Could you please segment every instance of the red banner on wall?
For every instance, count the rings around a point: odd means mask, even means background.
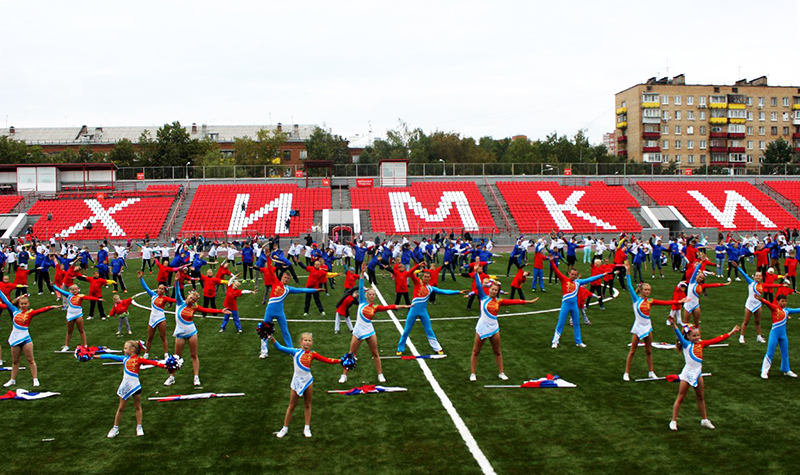
[[[693,170],[691,169],[686,169],[685,168],[684,173],[687,176],[689,176],[693,175]]]
[[[373,187],[374,183],[372,178],[360,178],[362,179],[357,179],[356,182],[357,187]]]
[[[324,178],[326,179],[322,179],[322,186],[326,187],[330,186],[330,179]]]
[[[302,178],[304,175],[302,170],[296,170],[295,173],[295,177],[298,178]]]
[[[564,169],[564,175],[567,176],[571,176],[572,174],[572,172],[571,168],[568,168]]]
[[[144,180],[145,178],[145,174],[142,172],[140,172],[136,174],[136,179],[139,180]]]

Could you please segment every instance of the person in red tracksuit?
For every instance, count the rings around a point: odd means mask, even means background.
[[[605,264],[601,264],[600,258],[592,261],[591,268],[591,277],[600,274],[606,274],[604,278],[599,281],[591,282],[589,291],[599,299],[599,308],[603,310],[605,309],[603,300],[605,296],[605,292],[606,288],[612,289],[614,276],[613,272],[616,268],[615,264],[609,263],[607,258]],[[591,302],[591,296],[588,296],[586,300],[586,306]],[[611,296],[613,299],[613,291],[611,291]]]
[[[525,271],[524,267],[528,266],[530,264],[526,264],[519,268],[510,285],[511,291],[510,299],[514,299],[517,292],[521,300],[526,300],[522,290],[522,286],[526,281],[528,276],[530,276],[530,272]]]
[[[359,278],[359,274],[355,273],[353,267],[351,267],[346,270],[345,276],[344,291],[345,289],[344,295],[351,293],[350,291],[354,289],[358,283]]]
[[[234,324],[237,330],[237,333],[242,333],[242,328],[238,313],[238,305],[237,300],[241,295],[253,293],[253,291],[247,290],[239,290],[240,282],[237,280],[233,280],[228,286],[224,300],[224,308],[230,310],[230,314],[225,315],[219,331],[221,333],[225,331],[229,318],[233,318]]]
[[[762,275],[765,275],[769,266],[769,249],[763,248],[763,244],[759,244],[759,249],[753,252],[753,254],[756,258],[756,263],[757,271],[762,272]]]
[[[15,294],[15,298],[28,293],[27,289],[28,283],[27,285],[28,276],[31,272],[35,272],[35,269],[28,270],[26,264],[19,264],[18,268],[16,269],[14,282],[17,286]]]
[[[88,282],[90,286],[88,295],[102,299],[97,301],[91,301],[89,313],[87,320],[93,319],[94,311],[96,306],[98,307],[101,320],[106,320],[106,313],[104,309],[103,302],[102,289],[104,285],[109,285],[114,283],[114,281],[100,278],[99,272],[95,271],[92,278],[82,275],[76,276],[77,279]]]
[[[627,273],[625,269],[624,264],[627,259],[627,253],[628,247],[626,243],[622,243],[618,245],[618,246],[614,256],[613,262],[616,267],[619,267],[617,275],[620,284],[620,288],[627,291],[627,286],[625,280]],[[613,279],[612,277],[611,286],[611,290],[613,293]]]
[[[428,284],[434,287],[438,287],[438,283],[439,277],[444,266],[439,266],[441,267],[427,269],[426,272],[430,275],[430,279]],[[431,294],[429,299],[429,303],[435,305],[436,297],[436,293]]]
[[[402,264],[396,264],[392,270],[394,276],[396,297],[395,301],[395,305],[400,304],[401,298],[405,300],[406,305],[410,305],[408,282],[408,279],[419,266],[419,264],[413,266],[410,270],[406,270],[405,266]]]
[[[784,264],[786,271],[786,277],[791,280],[792,289],[796,291],[796,275],[798,262],[796,258],[795,251],[793,250],[788,253],[787,259],[786,257]]]
[[[119,319],[117,335],[121,335],[123,324],[127,326],[128,335],[132,334],[131,328],[128,320],[129,308],[133,300],[133,298],[123,299],[118,295],[114,295],[113,300],[114,304],[110,313],[109,312],[109,317],[118,316]]]
[[[200,277],[203,287],[203,307],[216,309],[216,286],[222,283],[228,283],[217,276],[214,276],[213,270],[207,268],[206,275],[201,275]],[[208,315],[203,312],[204,317]]]
[[[340,274],[332,273],[328,273],[327,268],[323,268],[323,263],[321,259],[316,259],[311,266],[299,266],[309,272],[309,276],[305,287],[312,289],[319,289],[326,283],[329,276],[335,276]],[[326,315],[319,297],[319,292],[305,293],[304,316],[308,316],[308,313],[312,296],[319,311],[322,317]]]
[[[12,300],[11,291],[17,288],[16,282],[11,282],[8,275],[4,275],[0,284],[0,291],[5,294],[9,301]],[[0,303],[0,316],[2,316],[2,310],[8,308],[2,303]],[[8,311],[11,313],[11,310]],[[12,316],[13,319],[13,313]]]
[[[169,275],[174,272],[178,272],[181,267],[170,267],[162,263],[156,258],[155,262],[158,268],[157,276],[156,280],[158,285],[163,285],[168,288],[170,287]]]
[[[344,319],[351,333],[353,330],[353,325],[349,315],[349,309],[351,306],[359,304],[358,295],[358,289],[350,289],[350,292],[344,295],[337,304],[336,314],[334,328],[334,333],[338,335],[340,328],[341,320]]]
[[[772,301],[775,297],[771,289],[773,284],[780,284],[784,277],[783,275],[777,275],[771,267],[763,276],[764,280],[764,284],[771,286],[767,287],[763,294],[763,298],[767,300]]]

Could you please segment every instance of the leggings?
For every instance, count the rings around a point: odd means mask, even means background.
[[[781,355],[781,370],[783,373],[790,371],[788,347],[788,340],[785,323],[782,327],[776,328],[772,328],[769,335],[768,342],[767,351],[762,364],[762,372],[768,372],[772,362],[776,348],[779,346]]]
[[[408,292],[400,292],[396,294],[395,306],[396,305],[400,304],[401,298],[405,299],[406,305],[410,305],[409,295]]]
[[[280,327],[284,342],[284,346],[291,348],[293,347],[292,341],[287,324],[286,317],[282,312],[276,315],[265,315],[264,321],[272,323],[276,319],[279,327]],[[268,353],[268,340],[262,339],[261,342],[261,351],[264,353]],[[313,294],[317,296],[317,293]]]
[[[418,311],[417,308],[412,308],[409,312],[406,320],[403,333],[398,343],[397,351],[402,353],[405,349],[406,342],[410,334],[414,324],[418,317],[422,324],[429,343],[432,349],[437,352],[442,350],[442,347],[438,341],[433,331],[428,313],[426,308],[420,308]]]
[[[512,287],[511,288],[511,292],[510,299],[514,299],[516,294],[518,293],[520,297],[518,297],[522,300],[525,300],[525,297],[523,293],[522,288]]]
[[[127,315],[124,315],[119,317],[118,328],[118,333],[121,333],[123,327],[123,323],[126,327],[127,325],[127,330],[130,334],[131,330],[131,329]]]
[[[559,341],[568,317],[571,315],[573,326],[575,342],[577,344],[582,344],[580,325],[580,313],[576,302],[562,302],[557,325],[553,339],[553,343],[558,343]]]
[[[203,307],[216,309],[216,296],[210,297],[204,296],[203,298],[204,302]],[[206,312],[202,315],[207,316]]]

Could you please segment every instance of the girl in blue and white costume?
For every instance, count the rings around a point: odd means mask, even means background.
[[[767,343],[763,337],[761,327],[762,305],[760,300],[765,289],[771,289],[783,286],[783,284],[769,284],[763,283],[763,277],[761,272],[755,272],[753,279],[743,271],[738,272],[745,278],[748,286],[748,297],[745,303],[744,319],[741,328],[739,339],[739,344],[744,344],[746,329],[751,317],[755,317],[755,325],[757,337],[757,341],[761,343]],[[738,269],[738,264],[732,261],[731,266]]]
[[[23,352],[28,362],[33,379],[33,386],[38,388],[39,384],[37,368],[33,354],[33,343],[29,331],[29,326],[33,317],[39,314],[55,309],[62,309],[60,305],[49,306],[34,310],[30,308],[30,302],[28,296],[22,296],[15,300],[19,307],[15,306],[8,299],[3,292],[0,292],[0,298],[12,315],[12,321],[13,327],[9,337],[8,342],[11,348],[12,360],[12,364],[11,379],[3,387],[9,387],[15,385],[17,376],[19,369],[20,358]]]
[[[551,268],[561,282],[563,295],[562,302],[557,325],[551,345],[554,349],[558,347],[562,333],[568,317],[572,318],[576,346],[583,347],[587,346],[582,342],[580,327],[580,312],[578,308],[578,289],[584,285],[593,282],[602,278],[610,273],[599,274],[585,279],[578,279],[578,270],[572,269],[569,273],[569,277],[565,276],[556,266],[552,257],[548,256]]]
[[[418,272],[421,274],[421,280],[416,274],[416,272],[412,272],[410,276],[414,285],[414,292],[410,310],[407,316],[403,333],[400,338],[397,349],[397,355],[402,355],[405,348],[406,342],[417,319],[421,321],[430,345],[434,351],[439,354],[443,354],[442,346],[438,341],[433,331],[430,320],[427,307],[430,297],[435,294],[451,295],[464,294],[470,292],[466,290],[456,290],[442,289],[429,285],[431,275],[429,270],[424,269]]]
[[[165,357],[168,355],[166,331],[166,321],[165,308],[168,303],[176,303],[176,299],[166,296],[167,289],[165,285],[159,284],[155,292],[149,288],[144,279],[142,270],[136,273],[140,278],[140,282],[143,288],[150,297],[151,301],[151,308],[148,325],[147,333],[146,348],[150,349],[156,328],[159,331],[163,346]],[[148,353],[145,353],[144,358],[148,358]]]
[[[502,380],[509,380],[504,373],[498,318],[500,306],[528,304],[536,302],[538,298],[530,300],[498,299],[501,286],[499,282],[492,280],[488,280],[488,289],[484,289],[484,284],[480,279],[480,268],[476,267],[474,277],[480,304],[481,313],[476,326],[476,331],[471,359],[471,368],[470,381],[477,381],[476,372],[478,357],[486,340],[490,341],[499,372],[498,377]]]
[[[739,331],[739,325],[735,326],[730,332],[709,340],[701,340],[700,328],[688,326],[685,336],[673,317],[669,317],[670,323],[673,327],[679,341],[680,347],[685,359],[685,365],[679,376],[680,383],[679,392],[673,407],[673,416],[668,428],[677,432],[677,419],[680,407],[690,387],[694,387],[699,411],[701,415],[701,426],[711,429],[715,428],[708,418],[704,398],[704,380],[702,374],[703,348],[723,341]]]
[[[699,326],[700,322],[700,303],[699,298],[705,288],[729,286],[731,282],[705,284],[706,276],[701,263],[705,256],[699,255],[700,261],[696,262],[694,270],[687,284],[687,288],[686,292],[687,298],[683,305],[683,323],[689,323],[691,316],[695,326]]]
[[[337,364],[342,362],[338,359],[333,359],[322,356],[311,350],[313,343],[313,337],[311,333],[302,333],[300,337],[300,348],[285,347],[279,343],[271,336],[269,337],[276,349],[293,356],[294,372],[290,386],[290,401],[286,413],[282,429],[275,435],[280,439],[288,433],[288,427],[299,399],[303,396],[304,404],[304,413],[305,419],[304,436],[308,438],[312,436],[310,429],[311,409],[313,390],[313,377],[311,373],[311,365],[314,359],[329,364]]]
[[[120,401],[114,420],[114,425],[107,435],[108,438],[113,438],[119,434],[119,424],[128,399],[132,396],[134,401],[137,424],[136,431],[137,436],[143,436],[141,398],[141,385],[139,379],[139,372],[142,365],[150,365],[165,368],[164,363],[139,357],[141,346],[139,342],[132,340],[125,342],[123,350],[125,355],[103,354],[94,355],[95,358],[104,359],[108,359],[122,362],[123,366],[123,379],[117,391]]]

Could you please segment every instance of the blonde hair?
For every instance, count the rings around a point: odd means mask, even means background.
[[[303,332],[302,334],[301,332],[300,338],[301,340],[307,336],[310,337],[313,341],[313,333],[309,332]]]
[[[125,342],[124,347],[131,346],[134,348],[134,353],[139,356],[140,350],[140,345],[138,341],[134,340],[129,340]]]

